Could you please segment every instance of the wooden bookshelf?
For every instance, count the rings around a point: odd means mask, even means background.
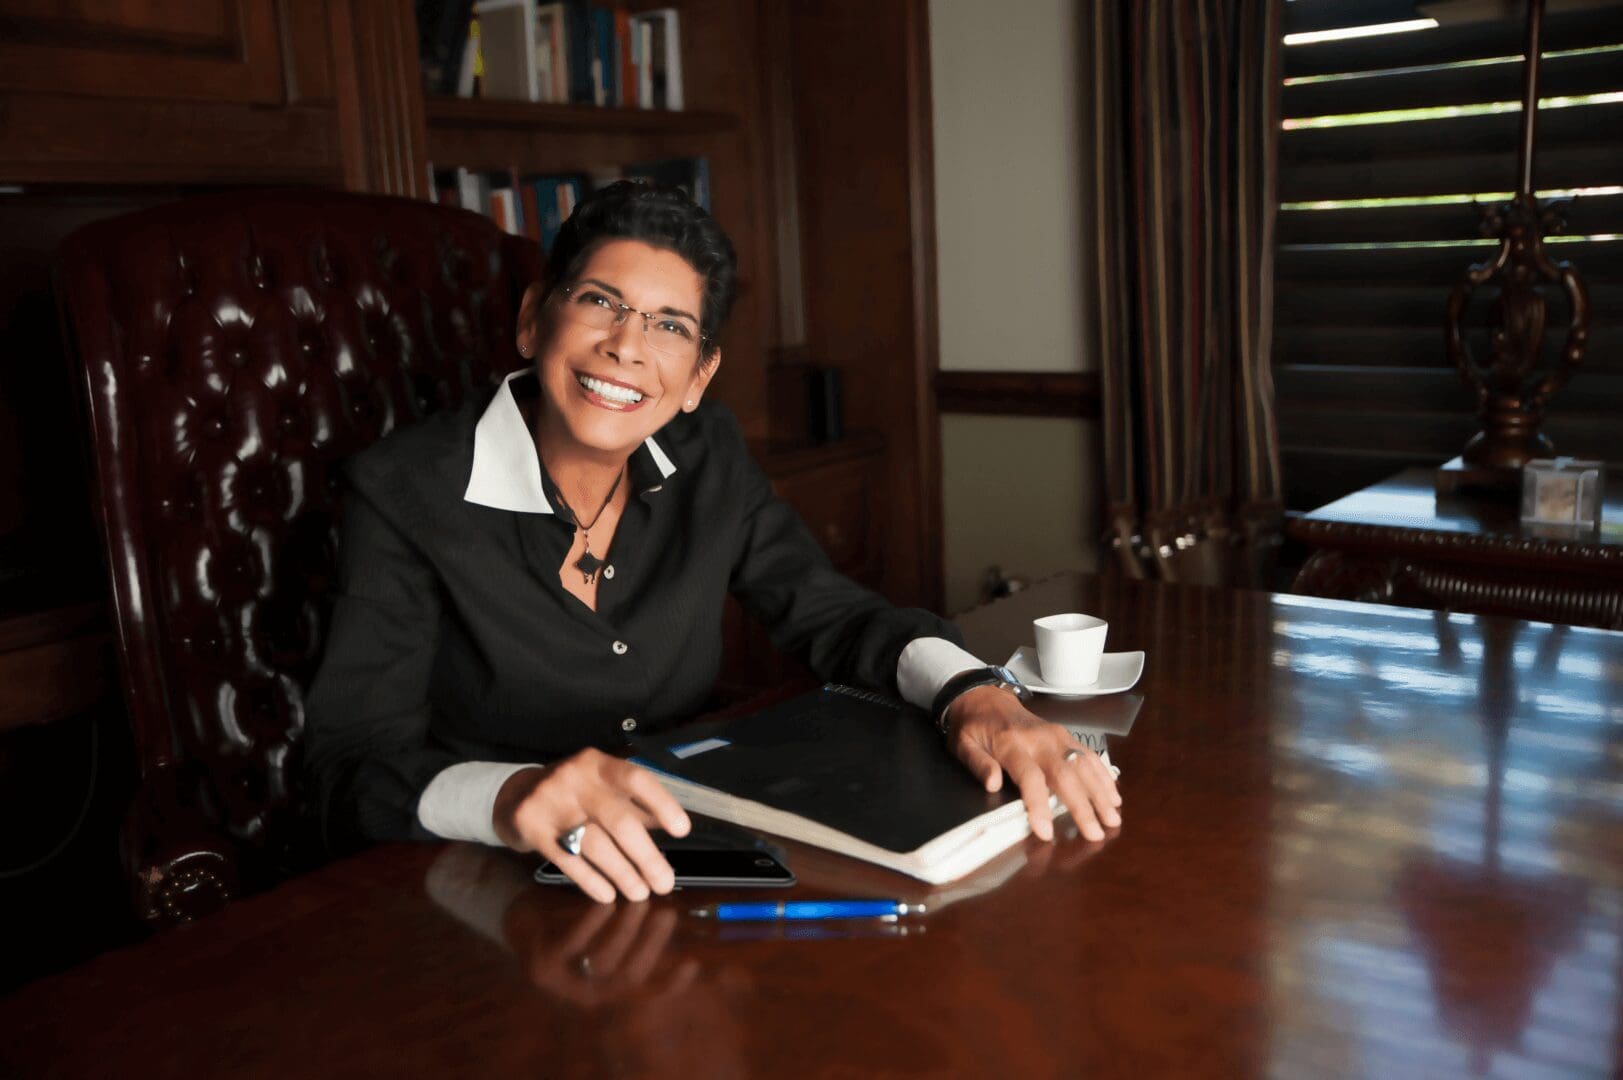
[[[738,130],[741,121],[736,114],[710,111],[643,109],[436,96],[426,96],[423,104],[431,135],[435,128],[460,129],[472,128],[519,129],[535,132],[588,132],[667,135],[712,133]]]

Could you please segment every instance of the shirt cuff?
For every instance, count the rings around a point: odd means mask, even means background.
[[[494,828],[493,815],[496,799],[503,784],[517,772],[537,765],[474,761],[448,766],[436,775],[420,796],[417,811],[418,820],[426,830],[444,839],[470,841],[497,846],[503,845]]]
[[[903,649],[898,660],[897,675],[898,690],[907,703],[928,711],[942,688],[951,678],[965,671],[989,666],[984,662],[949,640],[935,637],[916,638]]]

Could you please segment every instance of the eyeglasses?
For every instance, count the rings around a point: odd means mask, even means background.
[[[560,286],[562,314],[572,322],[597,330],[608,330],[618,326],[630,316],[636,315],[642,317],[644,337],[650,348],[668,357],[678,359],[696,359],[704,337],[689,319],[668,313],[639,311],[590,285]]]

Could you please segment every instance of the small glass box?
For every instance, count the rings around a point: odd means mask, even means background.
[[[1598,461],[1559,457],[1552,459],[1533,459],[1523,467],[1523,487],[1520,517],[1522,521],[1594,527],[1599,522],[1602,498],[1603,465]]]

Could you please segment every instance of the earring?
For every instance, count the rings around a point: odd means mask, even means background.
[[[521,345],[518,350],[521,356],[528,358],[530,354],[529,347]]]

